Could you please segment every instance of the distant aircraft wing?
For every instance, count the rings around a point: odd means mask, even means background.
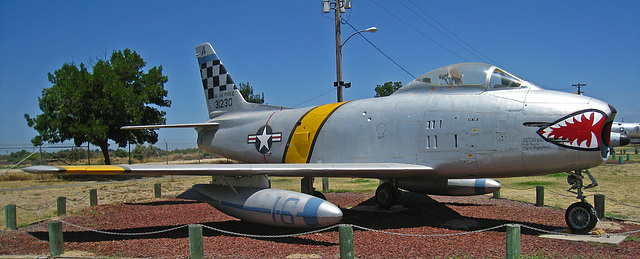
[[[216,129],[219,127],[219,123],[191,123],[187,124],[175,124],[155,125],[151,125],[129,126],[125,126],[120,128],[126,130],[145,129],[149,129],[170,128],[194,128],[198,129],[199,128],[204,129],[209,128]]]
[[[36,174],[57,174],[80,175],[197,175],[232,176],[244,176],[266,174],[270,176],[276,176],[303,177],[307,176],[316,177],[341,177],[364,178],[376,178],[380,179],[391,178],[395,179],[408,178],[430,178],[437,177],[431,167],[418,165],[394,163],[315,163],[311,164],[200,164],[178,165],[105,165],[83,166],[34,166],[23,168],[23,171]]]

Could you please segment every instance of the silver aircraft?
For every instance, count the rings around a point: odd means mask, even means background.
[[[131,126],[124,128],[147,130],[171,127],[191,127],[198,132],[197,142],[200,149],[224,157],[240,161],[246,164],[78,166],[36,166],[23,169],[35,173],[165,175],[212,175],[218,177],[213,183],[196,185],[178,197],[207,202],[221,211],[243,220],[277,226],[316,227],[334,224],[342,219],[342,210],[322,198],[322,194],[303,184],[303,193],[270,188],[268,176],[297,176],[311,184],[313,177],[348,177],[381,179],[375,195],[381,208],[388,208],[398,202],[399,189],[424,194],[447,195],[476,195],[494,192],[502,186],[491,178],[529,176],[567,172],[571,190],[580,199],[566,210],[566,222],[574,232],[583,233],[591,230],[597,221],[593,207],[586,202],[581,190],[598,185],[586,169],[603,164],[608,159],[612,123],[617,112],[610,104],[589,97],[543,89],[500,68],[484,63],[466,63],[446,66],[422,75],[387,97],[342,102],[297,109],[249,103],[245,101],[209,42],[195,47],[209,116],[207,122],[190,124]],[[583,187],[584,175],[588,176],[593,183]]]
[[[633,123],[617,122],[613,122],[612,129],[612,133],[616,133],[617,132],[624,135],[628,136],[628,142],[626,143],[636,144],[640,144],[640,123]]]

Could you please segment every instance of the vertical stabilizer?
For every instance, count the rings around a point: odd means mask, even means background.
[[[227,71],[209,42],[196,46],[196,56],[198,60],[203,87],[210,118],[215,117],[225,112],[242,111],[250,106],[243,98]]]

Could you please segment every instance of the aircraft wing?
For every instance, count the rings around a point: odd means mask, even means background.
[[[23,168],[23,171],[36,174],[59,174],[82,175],[198,175],[233,176],[245,176],[266,174],[270,176],[310,177],[341,177],[364,178],[376,178],[380,179],[391,178],[397,179],[408,178],[431,178],[436,177],[433,168],[426,166],[395,163],[314,163],[312,164],[199,164],[177,165],[115,165],[59,166],[34,166]]]
[[[174,124],[156,125],[152,125],[130,126],[125,126],[120,128],[126,130],[143,129],[149,129],[170,128],[203,128],[201,129],[208,128],[216,129],[219,127],[219,123],[208,123],[204,122],[206,123],[200,123],[178,124]]]

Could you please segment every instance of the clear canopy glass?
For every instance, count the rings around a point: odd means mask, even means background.
[[[462,63],[443,67],[427,73],[415,79],[415,81],[425,83],[432,86],[463,87],[461,86],[485,86],[488,90],[497,89],[515,89],[534,86],[534,85],[517,77],[512,74],[492,65],[483,63]]]

